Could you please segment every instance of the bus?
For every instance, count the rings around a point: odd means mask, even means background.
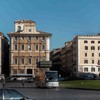
[[[37,75],[35,77],[36,81],[35,79],[35,83],[37,87],[59,87],[58,74],[58,72],[57,71],[53,71],[49,70],[50,71],[46,71],[40,70],[42,71],[39,71]]]

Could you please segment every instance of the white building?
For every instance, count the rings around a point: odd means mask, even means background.
[[[73,69],[76,74],[81,73],[79,72],[90,73],[94,73],[99,75],[100,73],[100,36],[99,34],[97,35],[93,35],[81,36],[77,36],[71,41],[73,42],[72,45],[73,48],[72,49],[73,57],[72,55],[73,59],[73,68],[75,69]]]

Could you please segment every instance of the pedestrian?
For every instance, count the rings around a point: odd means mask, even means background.
[[[24,81],[22,81],[22,87],[24,87]]]
[[[5,80],[3,80],[3,87],[5,87]]]

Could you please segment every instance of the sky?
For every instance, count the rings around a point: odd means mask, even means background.
[[[50,43],[50,50],[51,50],[62,47],[65,45],[64,43],[72,40],[74,36],[79,35],[86,35],[90,34],[94,35],[95,34],[100,33],[100,0],[0,0],[0,31],[4,33],[5,36],[9,39],[8,35],[7,34],[11,32],[14,32],[14,21],[18,20],[22,20],[24,19],[28,20],[32,20],[36,22],[36,26],[37,30],[40,30],[46,32],[53,34],[52,35]]]

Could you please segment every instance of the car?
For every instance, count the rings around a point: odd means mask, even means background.
[[[57,80],[62,81],[66,80],[65,79],[64,77],[61,77]]]
[[[99,80],[100,80],[100,76],[98,76],[94,79]]]
[[[28,83],[29,83],[33,82],[33,78],[29,77],[30,78],[27,78]]]
[[[36,100],[25,96],[16,90],[15,89],[1,88],[0,91],[0,100]]]
[[[18,77],[17,79],[18,81],[22,81],[22,80],[26,81],[28,79],[25,77]]]

